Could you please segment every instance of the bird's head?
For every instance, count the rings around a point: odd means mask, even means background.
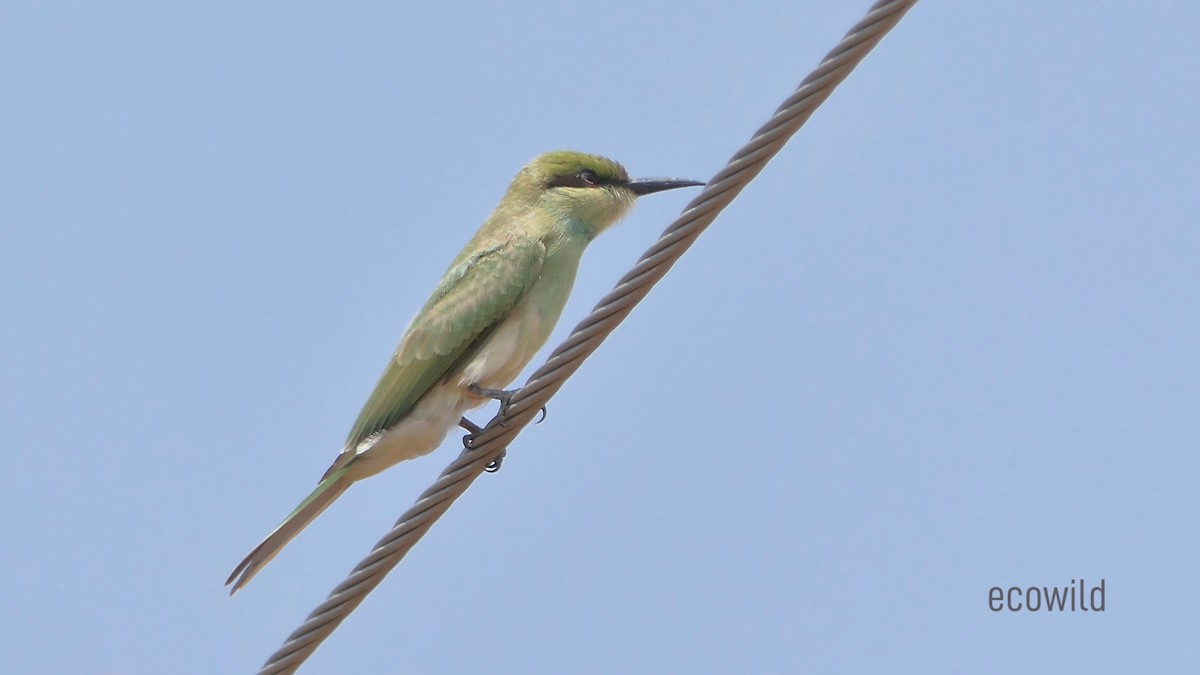
[[[518,182],[526,182],[531,192],[537,195],[537,206],[550,212],[557,220],[588,229],[588,237],[594,237],[620,219],[640,196],[674,188],[703,185],[698,181],[680,179],[658,178],[630,180],[626,171],[619,163],[600,156],[571,151],[554,151],[539,156],[525,167],[518,178]]]

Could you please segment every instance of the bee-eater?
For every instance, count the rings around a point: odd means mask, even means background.
[[[454,260],[433,293],[409,325],[379,381],[356,420],[341,451],[311,494],[235,568],[226,583],[236,592],[354,482],[376,474],[397,463],[433,452],[467,411],[507,392],[501,392],[524,368],[549,337],[567,301],[584,250],[594,238],[621,218],[641,195],[704,183],[678,179],[630,179],[622,165],[603,157],[562,150],[538,156],[518,173],[498,206]]]

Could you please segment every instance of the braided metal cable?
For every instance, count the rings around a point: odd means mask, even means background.
[[[511,398],[503,426],[497,416],[480,432],[472,436],[461,454],[399,519],[372,551],[266,662],[259,675],[293,673],[399,562],[432,525],[514,439],[593,351],[597,348],[684,253],[698,236],[760,171],[893,26],[897,24],[917,0],[879,0],[847,34],[753,137],[702,190],[633,267]]]

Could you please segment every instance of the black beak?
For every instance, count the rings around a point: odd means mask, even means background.
[[[649,178],[645,179],[638,179],[630,181],[627,185],[630,190],[636,195],[641,196],[667,190],[692,186],[700,186],[705,184],[704,182],[684,179],[664,178]]]

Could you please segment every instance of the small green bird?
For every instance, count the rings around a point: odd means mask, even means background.
[[[500,389],[510,383],[524,368],[549,337],[567,301],[584,250],[594,238],[621,218],[640,196],[674,188],[702,185],[699,181],[675,179],[630,179],[622,165],[603,157],[560,150],[538,156],[518,173],[499,205],[457,257],[409,327],[357,419],[341,451],[312,493],[234,569],[226,583],[236,592],[354,482],[376,474],[399,462],[431,453],[468,410],[480,406],[490,398],[504,398]]]

